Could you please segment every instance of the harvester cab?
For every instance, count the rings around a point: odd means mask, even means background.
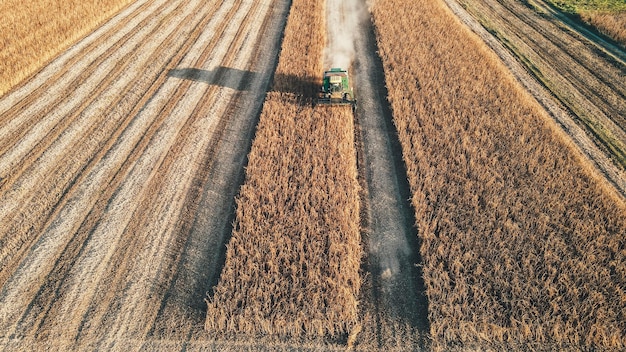
[[[356,100],[354,97],[353,90],[350,85],[348,73],[347,71],[340,68],[331,68],[331,70],[324,72],[323,82],[322,84],[320,96],[318,102],[322,104],[349,105],[356,106]]]

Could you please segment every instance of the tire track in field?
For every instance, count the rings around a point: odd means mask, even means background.
[[[52,194],[58,197],[47,199],[48,203],[42,202],[41,198],[37,198],[37,192],[25,192],[25,190],[32,190],[43,187],[32,170],[27,176],[26,182],[31,181],[27,186],[20,184],[18,191],[27,196],[12,205],[22,204],[13,214],[9,214],[6,218],[19,220],[24,217],[30,226],[31,237],[41,230],[42,223],[47,219],[49,214],[44,209],[51,212],[58,208],[71,192],[71,188],[78,176],[88,170],[89,162],[85,163],[81,160],[90,160],[93,155],[85,152],[87,150],[91,153],[96,152],[98,147],[107,141],[108,133],[119,128],[118,124],[123,114],[115,116],[106,116],[94,122],[92,117],[99,113],[89,113],[95,109],[121,112],[119,108],[114,110],[120,100],[127,97],[128,89],[133,88],[133,77],[128,75],[123,79],[115,82],[106,88],[113,100],[106,96],[100,98],[96,103],[100,103],[101,107],[88,106],[81,114],[76,133],[71,127],[62,132],[65,139],[55,140],[50,148],[43,151],[43,156],[51,155],[48,162],[42,157],[29,169],[39,171],[39,175],[45,175],[49,180],[48,187],[52,187],[44,194]],[[23,238],[14,237],[7,240],[7,249],[13,243],[20,241],[24,242],[13,254],[15,258],[29,242],[29,238]],[[20,222],[8,226],[7,234],[19,233]],[[75,154],[67,153],[71,144],[80,145],[81,141],[85,147],[72,150]],[[143,60],[125,60],[134,64],[134,70],[140,69]],[[151,41],[151,46],[147,46],[144,50],[151,52],[158,46],[159,42]],[[169,33],[176,27],[174,23],[169,25],[169,29],[162,32]],[[147,58],[146,62],[158,55],[160,51],[156,50],[152,56]],[[33,213],[39,215],[39,219],[29,215]],[[180,33],[173,32],[169,39]],[[4,265],[2,271],[12,266]],[[69,159],[73,162],[61,162]],[[4,195],[10,198],[12,194]],[[45,168],[52,165],[52,169]],[[93,138],[84,138],[89,135]],[[115,98],[116,92],[120,94]]]
[[[428,302],[421,271],[418,267],[421,261],[414,211],[410,202],[411,195],[400,143],[394,124],[392,113],[387,97],[383,64],[378,54],[375,30],[369,13],[364,6],[361,13],[343,13],[341,17],[347,17],[347,23],[358,23],[354,46],[355,50],[354,74],[355,90],[358,101],[356,116],[358,123],[357,132],[360,148],[359,174],[364,191],[363,219],[365,228],[363,237],[368,254],[364,265],[369,275],[363,294],[364,335],[369,335],[372,340],[362,342],[373,350],[382,349],[392,345],[391,341],[404,341],[406,350],[422,350],[429,332]],[[329,11],[347,11],[346,2],[339,0],[328,0]]]
[[[611,53],[611,48],[607,48],[594,42],[579,31],[569,27],[560,19],[547,16],[547,9],[541,7],[542,0],[529,0],[525,7],[521,4],[501,2],[503,6],[520,20],[530,26],[562,51],[569,55],[569,60],[573,60],[575,64],[584,69],[584,75],[593,76],[596,82],[598,92],[603,92],[607,87],[621,100],[605,100],[609,98],[600,96],[609,104],[618,104],[620,110],[625,110],[626,86],[615,80],[616,76],[626,74],[624,66],[626,62],[620,58],[619,53]],[[574,72],[570,67],[566,67],[570,72]],[[557,30],[559,35],[553,35]],[[593,38],[599,40],[600,38]]]
[[[587,39],[591,45],[590,48],[594,48],[596,52],[601,53],[601,56],[607,55],[612,60],[626,64],[626,53],[622,47],[611,39],[607,38],[603,35],[594,33],[584,24],[576,21],[550,4],[543,0],[534,0],[528,3],[535,8],[538,13],[548,15],[562,22],[559,27],[565,28]]]
[[[89,279],[85,280],[85,281],[89,281],[87,280]],[[81,281],[79,280],[79,282],[83,282]],[[53,315],[55,314],[51,314],[49,315]],[[125,192],[120,192],[123,193]],[[92,236],[93,238],[93,233]],[[216,35],[216,37],[217,37],[217,36]],[[228,37],[228,36],[227,35],[227,37]],[[132,234],[132,231],[131,232]],[[129,236],[129,238],[130,238],[130,237]],[[90,238],[90,240],[91,240],[91,239]]]
[[[194,10],[190,12],[195,12],[198,8],[197,6],[196,8],[191,8],[191,10]],[[7,309],[10,308],[14,308],[16,307],[6,305]],[[17,278],[16,282],[20,282],[19,278]],[[198,3],[198,6],[202,6],[202,4],[200,3]],[[150,79],[149,80],[148,78],[147,83],[150,83]],[[55,237],[54,239],[53,237],[52,241],[56,241]],[[9,285],[8,285],[7,287],[13,287]],[[139,73],[141,74],[142,72],[140,71]],[[165,77],[164,73],[163,76],[164,77]],[[107,118],[103,119],[106,120],[106,119]],[[158,42],[157,44],[159,44]]]
[[[79,252],[88,235],[87,231],[76,230],[77,226],[85,227],[98,221],[109,198],[134,159],[130,154],[133,150],[136,155],[144,152],[150,136],[155,133],[163,118],[153,120],[146,118],[140,121],[134,118],[148,100],[164,82],[166,77],[165,72],[179,62],[216,10],[212,9],[207,13],[178,53],[166,62],[165,69],[157,67],[161,74],[144,95],[128,116],[125,122],[115,133],[93,162],[97,164],[88,172],[84,172],[76,182],[77,188],[75,196],[65,197],[70,199],[66,205],[54,215],[42,237],[28,256],[30,260],[13,275],[15,283],[8,286],[19,288],[24,277],[29,277],[55,272],[48,277],[22,319],[29,323],[20,323],[20,330],[28,330],[25,326],[37,325],[33,321],[42,318],[38,312],[51,305],[57,295],[65,274],[73,263],[73,259]],[[53,269],[44,271],[40,263],[49,261],[57,257]],[[59,247],[68,243],[66,248]],[[73,238],[67,237],[77,233]],[[19,297],[24,300],[24,294]],[[36,285],[31,289],[37,289]],[[31,311],[31,307],[37,308]]]

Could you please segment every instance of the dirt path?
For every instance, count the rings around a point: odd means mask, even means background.
[[[193,333],[201,334],[205,293],[219,265],[236,191],[264,93],[274,68],[278,44],[288,6],[287,1],[204,1],[172,2],[157,0],[134,4],[53,61],[36,76],[0,100],[0,178],[0,244],[0,331],[0,345],[9,350],[40,344],[47,346],[127,349],[171,330],[182,346]]]
[[[355,115],[360,133],[360,176],[365,189],[364,220],[365,229],[364,240],[369,253],[366,263],[368,282],[364,293],[365,331],[361,339],[362,347],[376,349],[399,345],[419,349],[423,347],[424,338],[428,333],[428,319],[427,300],[420,269],[416,266],[420,263],[418,239],[414,216],[409,200],[410,196],[408,183],[396,130],[393,124],[384,81],[383,67],[377,52],[374,29],[364,2],[327,0],[327,9],[327,18],[338,27],[354,31],[347,37],[331,40],[330,48],[341,46],[342,51],[337,55],[326,53],[325,63],[351,62],[342,57],[352,55],[352,72],[354,89],[358,104]],[[328,36],[339,35],[330,30]]]
[[[537,2],[536,9],[517,2],[491,0],[484,2],[469,0],[454,1],[446,0],[447,4],[456,15],[485,41],[501,58],[520,82],[546,109],[597,169],[622,197],[626,197],[626,174],[609,154],[620,155],[626,145],[626,120],[626,87],[623,83],[626,68],[620,55],[611,54],[589,38],[562,23]],[[600,140],[599,135],[604,135],[603,139],[611,141],[612,146]]]

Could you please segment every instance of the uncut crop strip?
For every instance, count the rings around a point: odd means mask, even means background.
[[[293,336],[335,336],[349,331],[356,322],[358,289],[360,284],[358,272],[361,254],[358,221],[358,187],[356,181],[356,161],[353,146],[352,115],[349,107],[316,108],[300,107],[297,102],[286,104],[282,99],[276,100],[266,99],[262,117],[249,159],[246,181],[239,194],[235,229],[228,247],[225,267],[209,306],[206,326],[209,331],[232,333],[260,333]]]
[[[625,346],[626,255],[623,249],[626,231],[626,207],[623,201],[597,179],[594,171],[568,142],[567,138],[534,101],[527,96],[494,55],[456,19],[442,2],[390,0],[376,3],[373,10],[390,99],[406,162],[419,231],[424,277],[429,303],[429,318],[434,347],[440,349],[462,346],[483,349],[488,344],[503,349],[549,346],[556,348],[621,348]]]
[[[8,0],[0,3],[0,12],[3,16],[0,26],[0,46],[4,49],[0,53],[0,96],[36,70],[55,55],[118,11],[133,2],[128,0],[80,1],[48,2]]]
[[[621,44],[623,48],[626,48],[626,11],[616,13],[612,13],[599,11],[583,11],[581,14],[581,18],[586,22],[597,28],[602,33],[608,36]]]
[[[294,1],[291,8],[274,83],[274,92],[268,93],[248,161],[245,182],[238,195],[235,225],[227,250],[225,265],[219,282],[209,300],[205,328],[218,334],[276,334],[282,336],[336,337],[349,331],[356,325],[357,299],[360,285],[359,270],[361,255],[359,225],[359,201],[352,113],[350,107],[311,107],[311,100],[316,89],[312,77],[320,76],[323,40],[323,5],[318,2]]]

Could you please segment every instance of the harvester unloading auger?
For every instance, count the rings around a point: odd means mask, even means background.
[[[349,79],[348,72],[340,68],[332,68],[328,71],[325,70],[320,95],[318,101],[320,104],[343,105],[352,105],[353,109],[356,108],[356,101]]]

